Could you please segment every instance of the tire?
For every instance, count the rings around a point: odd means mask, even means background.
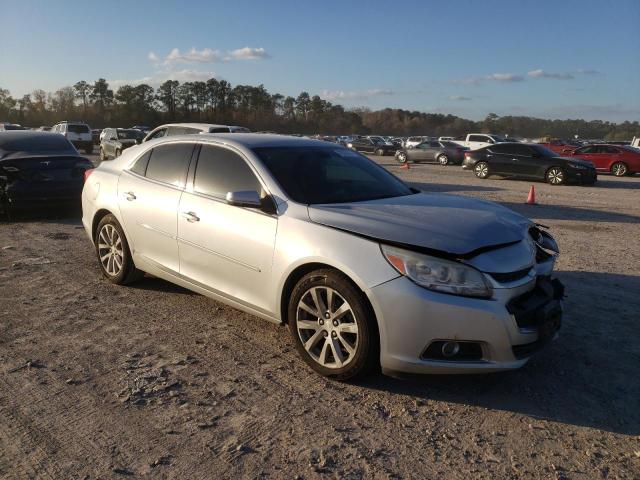
[[[407,163],[408,159],[407,154],[404,152],[398,152],[396,155],[396,159],[399,163],[403,164]]]
[[[99,153],[99,157],[101,162],[107,160],[107,158],[105,154],[104,150],[101,146]]]
[[[114,284],[124,285],[133,283],[143,278],[144,272],[136,268],[123,230],[116,218],[112,214],[108,214],[101,219],[96,230],[95,237],[95,247],[99,265],[104,277]],[[118,257],[121,263],[118,269]],[[107,255],[111,255],[109,259],[105,258]]]
[[[293,290],[288,302],[288,327],[299,354],[312,369],[321,375],[339,380],[346,380],[367,375],[379,366],[379,339],[376,321],[373,313],[363,294],[339,271],[332,269],[322,269],[308,273],[297,284]],[[332,299],[329,306],[329,294]]]
[[[445,166],[449,164],[449,160],[447,156],[448,155],[442,154],[437,157],[438,162],[442,165]]]
[[[490,172],[490,168],[487,162],[481,161],[482,162],[477,162],[474,166],[474,172],[477,178],[485,179],[489,177],[491,173]]]
[[[376,152],[377,155],[380,156],[384,156],[385,154],[384,150],[382,149],[377,149]]]
[[[113,158],[118,158],[121,154],[122,152],[121,151],[117,149],[115,152],[115,157]]]
[[[566,183],[566,175],[563,169],[559,167],[551,167],[547,172],[545,176],[547,183],[555,186],[562,185]]]
[[[615,162],[611,167],[610,172],[615,176],[616,176],[620,177],[625,176],[628,174],[628,166],[623,162]]]

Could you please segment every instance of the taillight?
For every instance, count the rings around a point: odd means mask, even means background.
[[[95,169],[86,169],[84,173],[84,182],[86,182],[89,177],[94,170]]]
[[[471,153],[469,151],[465,151],[464,153],[464,157],[466,158],[470,158],[471,157]]]

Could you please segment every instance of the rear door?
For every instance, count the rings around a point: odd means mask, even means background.
[[[181,274],[219,294],[235,299],[241,303],[270,313],[273,309],[267,294],[270,276],[277,225],[277,217],[255,208],[246,208],[229,205],[226,201],[226,193],[233,191],[256,191],[264,197],[266,192],[255,172],[245,158],[235,151],[225,147],[203,144],[201,148],[193,176],[192,184],[188,185],[180,201],[178,218],[178,234]]]
[[[146,152],[138,159],[130,170],[125,170],[119,179],[118,188],[120,210],[129,241],[134,257],[141,256],[143,260],[174,272],[179,272],[179,264],[177,238],[177,214],[179,202],[186,180],[188,168],[195,145],[195,142],[178,142],[169,144],[162,144]]]
[[[590,161],[594,163],[597,169],[603,169],[602,164],[602,159],[599,154],[599,147],[593,145],[579,148],[574,151],[571,156],[577,157],[581,159]]]
[[[512,153],[506,144],[497,144],[495,145],[491,145],[486,151],[486,159],[490,166],[491,173],[508,176],[514,174],[514,167],[512,163],[513,156]]]

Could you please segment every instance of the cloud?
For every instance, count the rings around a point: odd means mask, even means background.
[[[320,93],[320,97],[330,101],[339,100],[364,99],[374,97],[394,95],[394,91],[387,89],[370,89],[368,90],[360,91],[328,90],[324,90]]]
[[[216,49],[206,48],[198,50],[194,47],[187,51],[182,52],[177,48],[173,48],[166,57],[161,58],[153,52],[148,53],[149,60],[158,65],[167,66],[179,63],[208,63],[225,62],[235,60],[256,60],[270,58],[270,56],[263,47],[258,48],[246,47],[224,52]]]
[[[462,79],[457,79],[452,81],[453,84],[464,85],[472,85],[476,86],[481,84],[486,81],[492,81],[508,83],[512,83],[521,82],[526,79],[521,75],[510,73],[493,73],[493,74],[482,76],[472,76],[466,77]]]
[[[238,49],[229,52],[229,57],[239,60],[253,60],[270,58],[270,55],[266,52],[264,48],[255,48],[246,47]]]
[[[511,83],[512,82],[520,82],[524,81],[524,77],[520,75],[509,73],[495,73],[485,77],[486,80],[494,81]]]
[[[600,71],[593,69],[579,69],[575,72],[582,75],[597,75],[601,73]]]
[[[574,75],[567,73],[556,73],[548,72],[542,69],[537,69],[528,72],[527,76],[534,78],[543,78],[563,80],[567,80],[574,79]]]
[[[470,101],[473,99],[470,97],[458,95],[451,95],[453,96],[449,96],[448,99],[454,101]]]

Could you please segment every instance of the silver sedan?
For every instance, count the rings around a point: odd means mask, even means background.
[[[146,272],[273,322],[287,324],[301,357],[319,374],[346,380],[381,367],[384,372],[443,373],[484,372],[521,367],[539,347],[554,337],[561,321],[563,286],[551,276],[558,249],[554,240],[543,228],[497,204],[464,197],[419,193],[361,154],[326,142],[274,135],[226,134],[170,137],[131,147],[113,161],[103,163],[88,175],[82,195],[84,227],[91,240],[104,278],[119,285],[140,281]]]

